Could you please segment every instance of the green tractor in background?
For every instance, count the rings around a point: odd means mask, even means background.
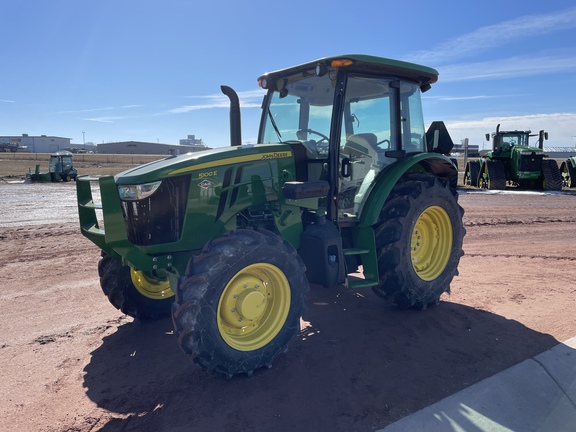
[[[72,153],[65,151],[60,151],[50,155],[49,166],[49,172],[40,172],[40,165],[37,164],[34,172],[28,172],[26,175],[26,181],[31,182],[57,182],[62,181],[66,182],[71,181],[75,181],[78,175],[77,170],[74,168],[72,158],[73,158]]]
[[[570,188],[576,187],[576,156],[572,156],[561,163],[560,170],[563,181],[563,186]]]
[[[531,131],[501,131],[498,123],[496,130],[492,135],[493,148],[483,157],[466,163],[463,184],[471,186],[480,187],[485,189],[504,190],[507,185],[528,189],[560,190],[562,186],[562,176],[556,161],[552,159],[548,159],[548,155],[543,152],[543,142],[548,139],[548,133],[541,130],[538,135],[531,135]],[[538,136],[537,147],[531,147],[528,140],[533,136]],[[486,134],[486,140],[490,141],[490,134]]]
[[[98,266],[101,288],[114,306],[134,318],[155,319],[171,314],[178,345],[202,367],[228,377],[271,366],[274,359],[287,349],[290,339],[299,332],[310,283],[331,288],[345,283],[351,290],[371,286],[375,293],[402,308],[422,309],[437,303],[457,273],[465,231],[455,189],[457,170],[447,157],[453,144],[442,122],[434,122],[425,133],[420,95],[438,79],[436,69],[367,55],[329,57],[263,75],[257,80],[265,92],[257,144],[241,145],[240,106],[237,94],[228,86],[221,89],[230,100],[231,146],[170,157],[120,173],[114,177],[79,177],[76,185],[81,233],[103,250]],[[98,182],[101,200],[93,199],[91,185]],[[347,277],[361,268],[363,278]]]

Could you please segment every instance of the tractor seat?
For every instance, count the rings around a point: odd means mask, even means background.
[[[377,142],[377,136],[372,133],[361,133],[351,135],[348,137],[343,149],[344,154],[354,157],[363,157],[368,156],[378,161]]]

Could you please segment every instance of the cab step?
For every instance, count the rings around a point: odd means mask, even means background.
[[[356,289],[367,288],[378,285],[378,280],[370,279],[361,279],[349,280],[348,278],[347,287],[351,289]]]

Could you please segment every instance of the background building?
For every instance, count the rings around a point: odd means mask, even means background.
[[[195,145],[181,145],[156,143],[133,141],[126,141],[124,142],[118,142],[98,144],[96,146],[98,154],[156,154],[160,155],[183,154],[191,152],[210,149],[208,147]]]
[[[210,148],[206,146],[206,145],[201,138],[197,139],[196,140],[195,135],[187,135],[189,136],[185,139],[180,139],[179,141],[180,145],[192,146],[198,150],[193,150],[196,151],[200,151],[210,149]]]
[[[5,143],[17,143],[20,148],[24,147],[30,152],[35,153],[52,153],[70,148],[71,138],[58,137],[45,135],[37,136],[30,136],[27,134],[23,134],[20,136],[0,136],[0,142]],[[21,148],[17,151],[22,151]]]

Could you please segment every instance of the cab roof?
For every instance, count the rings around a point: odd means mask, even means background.
[[[338,68],[344,68],[349,71],[359,73],[364,73],[374,75],[391,75],[413,81],[417,83],[421,86],[428,86],[436,82],[439,74],[438,71],[432,68],[408,62],[375,56],[358,54],[347,54],[342,55],[326,57],[291,67],[271,72],[266,73],[258,78],[259,81],[265,78],[274,81],[283,76],[291,75],[306,71],[315,68],[319,65],[323,65],[329,67],[335,67],[334,62],[338,60],[350,60],[349,65],[343,66],[335,66]]]

